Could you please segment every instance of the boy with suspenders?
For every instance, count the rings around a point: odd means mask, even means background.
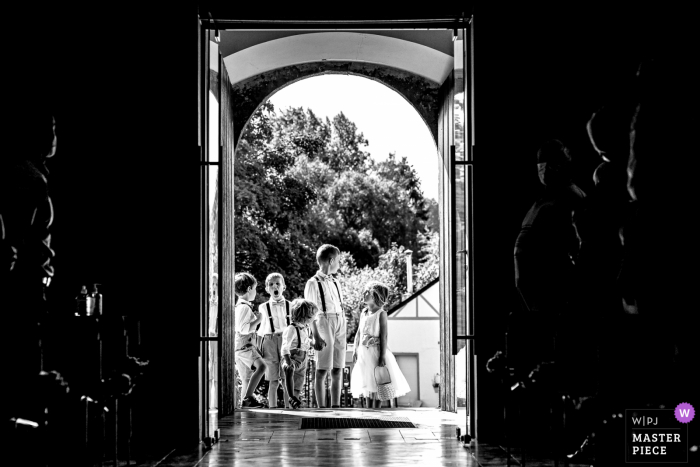
[[[286,328],[283,335],[282,353],[283,357],[282,367],[285,374],[285,383],[286,391],[289,395],[288,402],[292,409],[296,409],[302,405],[298,397],[302,388],[306,374],[307,362],[307,354],[310,348],[310,332],[308,324],[314,319],[318,311],[316,305],[308,300],[296,299],[291,306],[293,323]]]
[[[316,259],[320,269],[306,284],[304,298],[312,302],[318,307],[319,311],[311,325],[314,343],[316,366],[314,389],[317,404],[319,408],[327,406],[326,395],[324,384],[328,371],[331,371],[331,406],[335,408],[339,407],[342,384],[342,373],[345,366],[346,346],[346,321],[345,314],[342,308],[342,292],[339,284],[333,276],[339,270],[339,249],[333,245],[323,244],[317,251]]]
[[[277,392],[280,379],[284,380],[284,374],[280,367],[282,360],[281,350],[282,346],[282,335],[285,328],[291,324],[290,307],[290,302],[284,298],[283,293],[286,287],[283,277],[280,273],[270,273],[265,280],[266,290],[270,296],[270,300],[258,306],[258,312],[263,318],[257,331],[260,341],[260,350],[267,367],[264,378],[269,381],[268,396],[269,408],[277,408]],[[285,407],[289,407],[288,402],[290,395],[286,394],[286,387],[283,383]]]

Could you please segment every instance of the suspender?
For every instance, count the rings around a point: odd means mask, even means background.
[[[295,325],[294,325],[297,335],[297,349],[300,349],[301,345],[299,344],[301,343],[300,334],[299,328]]]
[[[273,332],[274,334],[275,330],[275,329],[271,312],[271,307],[269,301],[266,304],[272,334]],[[290,313],[289,302],[285,300],[286,310],[286,321],[288,326],[290,324],[289,311]]]
[[[334,280],[333,282],[337,290],[338,295],[340,303],[341,309],[340,311],[339,309],[339,313],[342,312],[342,298],[337,281]]]
[[[274,333],[275,331],[271,311],[271,307],[269,302],[266,303],[268,313],[269,321],[271,329],[271,332]]]
[[[325,297],[321,283],[321,282],[316,275],[315,277],[319,291],[322,306],[322,310],[325,314],[327,310],[326,311]],[[338,314],[342,312],[342,297],[340,293],[338,283],[334,280],[332,281],[336,288],[338,293],[339,301],[340,299],[341,310],[338,310]]]
[[[297,324],[293,322],[292,327],[293,325],[295,329],[297,334],[297,345],[296,349],[300,349],[301,347],[301,341],[299,328]],[[307,332],[307,334],[309,333],[308,326],[304,326]]]
[[[325,298],[323,290],[321,283],[317,278],[316,280],[319,292],[322,305],[322,310],[324,314],[326,313],[326,309]]]

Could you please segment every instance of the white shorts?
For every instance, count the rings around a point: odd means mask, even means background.
[[[316,325],[319,332],[326,345],[322,350],[315,352],[316,369],[320,370],[329,370],[335,368],[344,368],[347,344],[346,339],[346,320],[344,314],[326,314],[319,312]]]

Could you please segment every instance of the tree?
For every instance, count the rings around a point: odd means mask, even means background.
[[[426,203],[428,211],[428,219],[425,227],[435,232],[440,232],[439,211],[439,206],[437,201],[431,198],[426,199]]]
[[[418,265],[414,268],[415,282],[415,288],[420,289],[439,276],[439,263],[440,259],[439,250],[439,232],[427,229],[423,232],[418,232],[418,241],[420,245],[420,259]]]
[[[395,153],[390,153],[388,158],[374,166],[374,170],[384,179],[393,181],[396,185],[396,191],[406,197],[405,202],[409,208],[410,212],[405,220],[405,229],[402,236],[393,236],[391,240],[414,251],[419,249],[417,238],[417,233],[426,226],[430,218],[430,203],[425,199],[421,188],[420,179],[414,168],[409,164],[405,156],[397,160]]]
[[[294,146],[280,144],[279,139],[272,136],[277,120],[273,105],[267,102],[253,115],[238,145],[235,162],[234,196],[236,250],[236,270],[253,272],[261,287],[267,274],[274,272],[282,272],[289,292],[288,299],[302,294],[307,272],[314,267],[315,249],[306,240],[303,221],[316,197],[316,190],[303,178],[295,177],[291,170],[295,165],[297,160]]]
[[[394,243],[388,251],[381,255],[377,266],[373,268],[369,266],[358,268],[352,255],[346,252],[341,253],[340,260],[341,270],[345,273],[340,277],[344,293],[344,309],[348,323],[347,334],[347,342],[353,342],[359,320],[359,315],[364,306],[362,292],[365,286],[372,281],[378,281],[389,287],[390,293],[385,308],[390,310],[398,304],[407,292],[407,275],[406,261],[408,257],[405,248]],[[416,290],[422,287],[439,276],[439,233],[427,230],[418,233],[421,245],[422,262],[415,268]]]
[[[392,152],[387,159],[374,165],[374,168],[381,177],[396,182],[402,189],[408,193],[409,198],[416,207],[420,209],[424,208],[423,203],[425,202],[420,184],[420,180],[414,168],[408,164],[407,158],[404,155],[399,162],[396,158],[396,154]],[[418,214],[422,215],[422,212]]]
[[[349,343],[354,342],[355,336],[359,322],[359,315],[364,307],[362,292],[366,284],[372,281],[378,281],[384,284],[393,292],[396,288],[396,277],[389,270],[382,268],[370,268],[368,265],[362,268],[358,268],[354,260],[353,256],[346,252],[342,252],[340,258],[340,269],[345,272],[340,278],[344,294],[344,309],[347,321],[347,327],[346,336]],[[396,292],[389,297],[391,301]]]
[[[270,102],[262,105],[251,118],[238,143],[235,164],[235,199],[236,271],[250,271],[259,281],[261,293],[265,277],[272,272],[279,272],[284,276],[287,287],[287,299],[302,295],[306,281],[316,270],[315,251],[322,243],[331,243],[352,255],[354,268],[360,271],[368,267],[391,272],[394,267],[389,259],[395,249],[408,248],[420,252],[418,232],[425,228],[429,215],[417,175],[404,156],[400,161],[392,153],[386,161],[374,164],[365,148],[368,142],[354,124],[341,112],[331,120],[318,118],[312,111],[301,108],[289,108],[278,113]],[[266,299],[263,294],[258,301]]]
[[[370,154],[360,148],[368,146],[368,141],[361,132],[358,132],[356,125],[341,112],[333,118],[332,125],[332,135],[326,158],[323,161],[327,163],[332,169],[339,172],[347,170],[364,171],[367,167],[370,160]]]

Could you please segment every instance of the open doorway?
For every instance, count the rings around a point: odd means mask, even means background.
[[[384,307],[389,317],[388,348],[393,351],[417,351],[417,339],[423,352],[422,375],[411,384],[411,397],[423,391],[427,399],[411,398],[413,403],[435,408],[439,406],[437,394],[429,389],[434,375],[439,371],[439,314],[432,310],[407,327],[404,315],[393,325],[393,316],[415,292],[424,300],[425,286],[433,285],[436,293],[439,273],[439,237],[437,147],[429,128],[411,104],[398,93],[380,82],[356,75],[323,74],[296,81],[274,94],[261,104],[245,124],[235,152],[235,213],[236,271],[255,271],[259,284],[255,302],[258,307],[269,299],[263,282],[270,273],[282,273],[285,283],[284,297],[288,300],[303,298],[305,282],[317,272],[316,248],[323,243],[333,244],[341,250],[341,268],[337,277],[343,291],[343,303],[347,329],[346,383],[352,383],[354,342],[363,308],[362,289],[371,280],[383,282],[392,290]],[[263,404],[284,407],[284,399],[266,391],[267,382],[254,396]],[[340,407],[361,407],[361,401],[347,386],[340,401]],[[300,397],[305,406],[315,407],[313,388],[305,387]],[[245,95],[246,86],[234,85],[233,97]],[[399,368],[410,372],[412,368],[402,366],[406,361],[397,358]],[[433,321],[427,331],[424,326],[427,318]]]
[[[464,407],[473,407],[474,394],[470,366],[473,355],[473,327],[469,327],[473,310],[469,284],[473,266],[470,262],[470,192],[473,137],[471,125],[467,124],[470,103],[464,98],[462,120],[458,118],[455,103],[460,95],[470,95],[464,71],[466,47],[465,19],[460,19],[459,28],[439,28],[449,36],[450,58],[448,67],[443,63],[436,81],[436,105],[434,122],[428,122],[438,145],[440,234],[439,336],[440,354],[440,370],[436,379],[441,409],[454,412],[459,405],[458,385],[465,381]],[[235,247],[231,236],[235,229],[230,215],[232,209],[234,153],[242,128],[236,125],[241,116],[236,114],[241,108],[232,105],[232,95],[224,96],[233,86],[225,85],[232,73],[226,62],[228,57],[222,57],[217,44],[223,43],[226,33],[242,35],[246,31],[225,31],[212,21],[204,21],[208,33],[201,35],[200,56],[206,56],[209,64],[214,63],[212,50],[217,50],[218,60],[217,80],[202,79],[200,83],[207,87],[219,85],[220,106],[218,122],[202,122],[209,136],[214,125],[219,128],[219,145],[207,142],[202,157],[203,164],[208,169],[206,182],[212,184],[211,167],[218,166],[216,198],[220,201],[216,220],[219,242],[216,247],[207,246],[209,255],[215,250],[218,257],[216,265],[203,262],[207,277],[217,277],[221,281],[203,280],[203,289],[217,288],[216,314],[209,311],[203,322],[211,327],[211,316],[216,316],[216,336],[201,336],[216,342],[217,365],[212,366],[213,353],[202,366],[203,393],[210,399],[217,393],[219,415],[224,415],[235,407],[235,387],[233,375],[233,355],[230,342],[233,323],[233,296],[229,282],[232,277]],[[342,34],[361,37],[362,41],[398,41],[409,43],[406,54],[423,67],[428,60],[419,61],[415,53],[416,45],[430,49],[419,36],[430,31],[404,31],[388,29],[369,33],[347,29]],[[255,45],[269,46],[279,40],[296,41],[310,39],[297,37],[318,34],[335,34],[341,49],[344,43],[338,32],[324,31],[266,31],[253,31],[268,35]],[[253,55],[264,61],[282,55],[280,47],[274,47],[274,54]],[[219,374],[216,391],[212,391],[211,372]],[[241,51],[255,48],[241,39]],[[454,358],[462,347],[466,356],[463,360]],[[366,47],[370,54],[387,49]],[[303,62],[319,64],[329,61],[318,56],[318,61]],[[213,302],[203,300],[203,307],[211,308]],[[463,362],[465,369],[457,371],[457,362]],[[214,161],[210,154],[216,152],[222,156]],[[212,226],[212,215],[202,217]],[[343,62],[346,57],[336,57],[330,61]],[[199,66],[210,74],[210,66]],[[328,54],[328,40],[322,54]],[[210,409],[212,403],[208,402],[201,405]],[[273,63],[268,65],[274,69],[281,68]],[[208,425],[202,430],[212,432]],[[312,46],[300,50],[315,50]],[[226,209],[223,199],[230,203]],[[471,416],[470,427],[475,422]],[[419,89],[415,95],[423,95]]]

